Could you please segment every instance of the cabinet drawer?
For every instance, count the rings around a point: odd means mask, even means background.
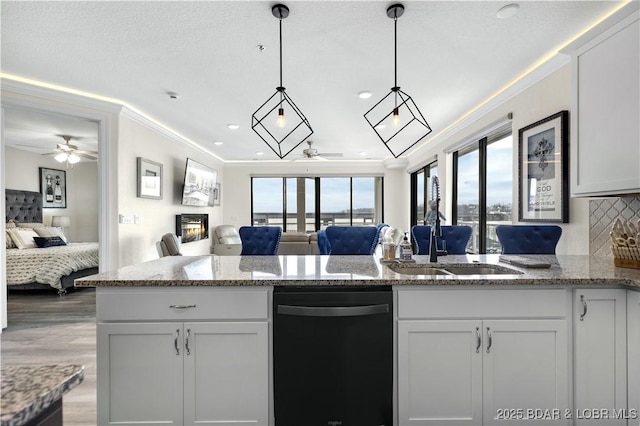
[[[568,306],[568,292],[563,289],[529,290],[493,290],[489,289],[473,290],[410,290],[398,289],[398,319],[466,318],[566,318]]]
[[[204,288],[180,287],[168,289],[161,289],[148,287],[112,288],[96,288],[97,321],[104,321],[173,320],[177,321],[192,320],[236,320],[240,319],[253,320],[264,320],[268,318],[270,294],[271,289],[263,287],[259,289],[233,288]]]

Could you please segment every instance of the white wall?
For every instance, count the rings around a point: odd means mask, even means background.
[[[192,213],[209,214],[209,223],[210,229],[221,222],[222,214],[222,207],[190,207],[181,205],[181,195],[186,161],[187,157],[218,170],[218,180],[223,178],[222,165],[218,160],[196,149],[179,142],[121,113],[119,120],[117,165],[118,197],[118,213],[140,215],[143,219],[141,224],[118,224],[119,267],[130,265],[158,258],[155,243],[166,233],[175,233],[175,216],[184,213]],[[163,196],[162,200],[137,198],[137,157],[142,157],[163,165]],[[180,251],[186,255],[200,255],[209,254],[212,243],[211,232],[209,239],[183,244]],[[117,222],[117,218],[112,219]]]
[[[66,170],[66,164],[57,162],[52,156],[46,156],[5,146],[5,180],[6,188],[19,190],[40,191],[39,174],[39,167],[43,167],[66,171],[67,197],[67,208],[61,209],[43,208],[43,222],[49,226],[51,222],[51,216],[65,215],[70,217],[71,226],[65,229],[65,234],[70,241],[98,241],[98,174],[96,162],[83,162],[75,164],[72,168]]]
[[[355,176],[359,175],[376,176],[384,176],[384,222],[407,231],[409,224],[409,176],[404,169],[393,169],[385,168],[382,163],[352,163],[346,162],[342,163],[328,162],[319,163],[315,162],[277,163],[226,164],[222,189],[223,222],[217,224],[230,224],[237,227],[251,224],[251,176]],[[408,188],[400,191],[397,188]]]
[[[438,159],[439,176],[446,191],[443,198],[446,204],[450,204],[452,187],[447,182],[451,172],[451,166],[450,155],[444,154],[447,147],[456,145],[498,120],[506,116],[509,112],[513,113],[512,127],[514,144],[513,159],[513,174],[514,178],[513,195],[513,207],[514,223],[517,222],[518,212],[518,130],[526,126],[549,116],[562,110],[570,110],[571,98],[571,65],[565,65],[545,78],[495,108],[463,129],[441,140],[434,141],[432,147],[423,150],[419,156],[412,158],[410,166],[414,168],[418,165],[437,155]],[[589,216],[588,199],[570,199],[570,218],[568,224],[559,224],[563,229],[563,235],[557,247],[557,254],[589,254]]]

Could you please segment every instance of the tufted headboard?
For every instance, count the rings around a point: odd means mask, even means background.
[[[42,210],[42,196],[39,192],[19,190],[7,189],[5,191],[5,223],[12,219],[18,222],[38,222],[42,223],[43,219]]]

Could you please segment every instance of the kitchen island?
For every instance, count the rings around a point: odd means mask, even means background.
[[[526,257],[550,264],[550,268],[525,268],[500,262],[500,255],[455,255],[440,257],[437,266],[466,265],[470,266],[488,264],[512,270],[514,274],[467,275],[408,275],[395,272],[374,256],[308,256],[171,256],[76,280],[76,286],[94,286],[98,288],[144,286],[275,286],[320,285],[324,286],[383,285],[407,286],[424,285],[432,286],[451,285],[561,285],[614,286],[640,289],[640,270],[614,267],[612,259],[575,255],[556,256],[542,255]],[[414,256],[416,263],[431,266],[428,256]]]
[[[546,424],[638,425],[640,394],[640,340],[640,271],[613,267],[613,261],[585,256],[534,256],[530,259],[549,268],[526,268],[500,262],[499,255],[442,256],[437,264],[429,264],[427,256],[415,256],[416,263],[383,265],[375,256],[228,256],[168,257],[77,280],[76,285],[97,287],[98,355],[98,424],[232,424],[279,425],[273,411],[273,292],[281,288],[316,287],[363,290],[386,287],[393,291],[394,363],[393,425],[461,425]]]

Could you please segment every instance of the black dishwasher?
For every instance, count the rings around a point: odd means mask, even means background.
[[[391,287],[372,286],[368,287],[276,287],[274,291],[274,316],[273,329],[275,426],[392,426],[393,364],[393,300]]]

